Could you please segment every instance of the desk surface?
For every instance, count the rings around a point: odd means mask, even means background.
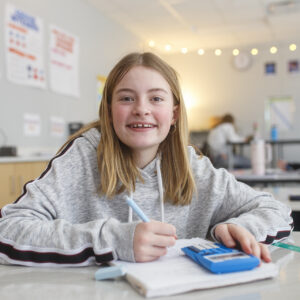
[[[297,171],[283,171],[274,169],[274,170],[264,175],[258,175],[252,174],[252,170],[250,169],[239,169],[235,170],[232,170],[231,173],[235,176],[237,180],[245,183],[251,185],[262,184],[266,184],[293,183],[300,183],[300,173],[297,169]]]
[[[269,140],[265,140],[266,143],[274,145],[294,144],[300,144],[300,139],[287,139],[271,140],[267,139]],[[240,145],[238,146],[250,145],[251,143],[251,141],[247,142],[229,142],[226,144],[231,145]]]
[[[0,299],[11,300],[19,299],[24,300],[40,299],[47,300],[89,299],[90,300],[96,299],[115,300],[128,299],[132,300],[141,299],[146,299],[134,291],[127,282],[123,280],[107,281],[95,281],[93,276],[98,267],[70,268],[62,268],[58,269],[50,268],[34,268],[15,266],[6,266],[0,265]],[[268,299],[272,300],[293,299],[298,299],[300,292],[300,253],[279,248],[271,254],[273,261],[280,266],[280,274],[275,278],[234,286],[212,289],[195,291],[179,295],[153,299],[162,299],[166,300],[173,299],[183,300],[194,299],[208,300],[251,299]],[[294,232],[293,236],[296,245],[300,246],[300,232]]]
[[[300,201],[290,201],[289,198],[290,195],[300,195],[300,187],[299,185],[297,186],[279,186],[281,187],[275,186],[271,186],[259,188],[260,187],[254,187],[254,189],[271,193],[275,198],[276,199],[288,205],[293,211],[297,211],[300,212]]]

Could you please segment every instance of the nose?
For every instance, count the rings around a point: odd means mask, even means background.
[[[134,114],[138,116],[142,116],[150,114],[150,110],[149,106],[147,102],[143,100],[140,100],[136,101],[134,106],[133,113]]]

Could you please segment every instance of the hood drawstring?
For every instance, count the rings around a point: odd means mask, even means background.
[[[160,157],[159,155],[156,161],[156,167],[158,184],[159,196],[160,202],[161,218],[161,222],[164,222],[164,194],[162,178],[160,164]],[[133,217],[132,216],[132,209],[129,205],[128,216],[128,222],[132,222]],[[130,198],[133,199],[133,194],[134,193],[130,192]]]
[[[133,211],[132,213],[132,209],[130,205],[129,207],[128,214],[128,222],[131,223],[133,218],[132,215]],[[130,199],[133,199],[133,194],[131,190],[130,195]]]
[[[161,218],[161,222],[164,222],[164,193],[162,179],[160,164],[161,160],[160,159],[160,155],[157,159],[156,163],[157,175],[158,184],[159,194],[160,202]]]

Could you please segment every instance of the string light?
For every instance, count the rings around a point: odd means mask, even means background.
[[[289,47],[290,52],[291,51],[295,51],[297,48],[296,44],[290,44]]]
[[[277,53],[278,49],[274,46],[273,45],[270,49],[270,53],[273,54]]]
[[[269,48],[269,52],[272,54],[276,54],[278,52],[278,48],[275,46],[273,46]],[[147,43],[149,47],[153,48],[157,47],[156,42],[153,40],[149,40]],[[288,45],[290,51],[294,51],[297,49],[297,45],[294,43],[292,43]],[[253,48],[249,51],[253,56],[258,55],[259,51],[257,48]],[[214,54],[217,56],[221,56],[223,54],[221,49],[219,48],[218,48],[214,50]],[[238,48],[234,48],[232,51],[232,53],[234,56],[238,56],[240,54],[240,50]],[[201,56],[205,54],[206,51],[202,48],[200,48],[197,50],[197,54]],[[166,44],[164,47],[165,51],[169,52],[170,51],[172,50],[172,46],[170,44]],[[185,54],[189,52],[188,48],[184,47],[180,49],[181,54],[182,53]],[[225,51],[227,52],[226,48]],[[176,51],[176,50],[177,49],[173,50]]]
[[[152,40],[150,40],[148,44],[151,48],[155,47],[155,42]]]
[[[188,52],[188,49],[186,48],[182,48],[181,51],[184,55],[185,54]]]
[[[166,51],[170,51],[172,47],[170,46],[172,45],[167,44],[166,46],[165,44],[165,49]]]
[[[252,48],[251,50],[251,54],[254,56],[258,54],[258,49],[256,48]]]
[[[233,52],[232,52],[234,56],[240,55],[239,54],[239,50],[238,49],[234,49]]]
[[[215,51],[215,55],[218,56],[219,56],[223,53],[222,52],[220,49],[216,49]]]

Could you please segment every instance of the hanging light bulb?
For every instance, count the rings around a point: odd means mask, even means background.
[[[151,48],[155,47],[155,42],[152,40],[150,40],[148,44],[150,48],[151,46]]]
[[[188,52],[188,49],[186,48],[182,48],[181,51],[184,55],[185,54]]]
[[[171,49],[171,45],[167,44],[166,46],[165,44],[165,49],[166,51],[170,51]]]
[[[256,48],[252,48],[251,50],[251,54],[254,56],[258,54],[258,49]]]
[[[297,49],[297,45],[295,44],[290,44],[289,47],[290,52],[291,51],[295,51]]]
[[[223,53],[222,52],[220,49],[216,49],[215,51],[215,55],[218,56],[219,56]]]
[[[273,46],[270,48],[270,53],[273,54],[277,53],[278,50],[277,47]]]
[[[240,55],[239,54],[239,50],[238,49],[234,49],[233,52],[232,52],[234,56]]]
[[[205,52],[204,49],[199,49],[197,53],[199,54],[197,55],[204,55]]]

